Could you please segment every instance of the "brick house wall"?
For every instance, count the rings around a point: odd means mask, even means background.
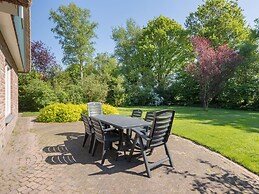
[[[4,55],[2,51],[0,49],[0,155],[7,143],[15,126],[18,116],[18,76],[17,69],[12,67],[11,72],[11,113],[13,117],[11,121],[11,122],[6,125],[5,118],[5,68],[6,60]]]

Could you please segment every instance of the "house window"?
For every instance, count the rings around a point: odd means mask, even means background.
[[[6,63],[5,68],[5,117],[8,117],[11,113],[11,70],[10,66]]]

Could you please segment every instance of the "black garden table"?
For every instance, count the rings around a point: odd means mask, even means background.
[[[152,122],[148,122],[143,120],[140,118],[136,118],[128,116],[123,115],[109,114],[107,115],[101,114],[92,116],[94,118],[99,120],[104,124],[110,125],[117,129],[119,129],[119,131],[121,139],[119,146],[120,150],[122,147],[122,143],[126,141],[125,140],[123,137],[123,130],[126,129],[130,129],[140,127],[144,127],[151,126],[152,124]],[[136,128],[135,130],[137,130]]]

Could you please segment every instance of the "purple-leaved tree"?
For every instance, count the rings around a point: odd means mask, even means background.
[[[242,57],[235,51],[227,46],[227,44],[223,44],[217,48],[213,48],[210,44],[209,40],[203,37],[196,37],[191,40],[193,44],[193,50],[196,58],[195,62],[188,64],[185,70],[192,76],[197,80],[200,86],[200,98],[204,109],[207,110],[210,102],[221,90],[226,82],[231,76],[236,68],[242,61]]]
[[[41,74],[42,75],[42,79],[47,79],[51,77],[51,75],[58,67],[55,56],[54,55],[46,45],[41,41],[33,41],[31,45],[32,66],[32,70],[33,70]]]

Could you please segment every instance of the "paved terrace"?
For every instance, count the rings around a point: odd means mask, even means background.
[[[174,164],[174,169],[165,164],[156,169],[152,170],[152,178],[147,178],[142,158],[134,158],[131,163],[128,163],[124,156],[120,156],[115,162],[115,151],[111,152],[110,158],[106,159],[104,167],[100,165],[101,150],[92,158],[88,153],[88,141],[86,147],[82,148],[84,129],[82,122],[59,124],[55,123],[49,124],[35,123],[32,118],[24,118],[20,117],[10,141],[0,158],[0,193],[112,193],[210,193],[259,193],[259,177],[227,159],[201,146],[195,144],[190,141],[174,136],[170,136],[169,145]],[[158,149],[153,152],[152,161],[159,157],[163,157],[164,149]]]

